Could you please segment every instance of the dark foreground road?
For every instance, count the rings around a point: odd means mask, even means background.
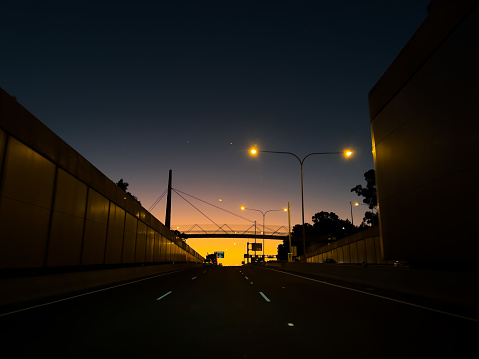
[[[1,316],[1,357],[6,358],[177,358],[392,358],[424,357],[459,358],[476,356],[479,322],[449,315],[368,294],[265,268],[247,267],[220,267],[212,269],[188,269],[122,285],[37,307]]]

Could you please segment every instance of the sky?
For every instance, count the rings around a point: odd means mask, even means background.
[[[189,228],[194,224],[244,226],[255,220],[262,226],[262,213],[252,210],[240,211],[241,206],[266,212],[290,206],[291,226],[301,223],[301,189],[299,160],[289,155],[262,153],[253,158],[247,152],[254,145],[260,150],[291,152],[302,158],[312,152],[333,152],[351,149],[355,154],[347,160],[340,155],[317,155],[308,157],[303,164],[305,221],[312,224],[311,217],[319,211],[335,212],[340,218],[351,220],[351,204],[362,199],[350,190],[358,184],[365,185],[364,172],[374,168],[368,110],[368,93],[379,79],[426,17],[429,0],[259,1],[141,1],[17,1],[4,3],[0,12],[0,86],[115,183],[121,178],[130,184],[128,189],[148,210],[167,188],[169,169],[173,174],[173,188],[212,204],[208,205],[191,197],[185,197],[206,215],[202,214],[175,193],[172,198],[172,227]],[[240,264],[247,241],[192,239],[187,242],[201,254],[225,251],[224,264]],[[272,211],[265,215],[266,226],[288,226],[287,213]],[[166,202],[164,197],[151,211],[164,224]],[[360,225],[366,207],[353,207],[354,224]],[[276,254],[277,240],[266,246],[265,254]]]

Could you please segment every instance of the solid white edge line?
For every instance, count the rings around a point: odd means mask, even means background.
[[[431,311],[446,315],[455,317],[476,322],[479,322],[479,320],[477,319],[452,313],[432,308],[400,300],[384,296],[355,289],[323,281],[294,274],[287,272],[282,271],[268,268],[265,269],[282,273],[313,281],[332,286],[352,291],[372,296],[391,301],[411,306]]]
[[[147,280],[166,275],[177,273],[188,269],[181,269],[181,270],[170,272],[164,273],[149,277],[117,285],[97,290],[77,295],[57,300],[37,305],[21,309],[6,313],[0,314],[0,317],[25,311],[61,302],[69,300],[88,295],[108,290],[128,285]]]
[[[271,301],[263,292],[259,292],[259,294],[266,300],[264,301],[271,302]]]
[[[172,291],[170,291],[168,292],[162,296],[156,299],[158,301],[162,299],[172,293]]]

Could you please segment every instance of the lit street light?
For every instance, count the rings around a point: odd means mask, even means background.
[[[253,148],[249,151],[252,156],[256,155],[260,152],[269,153],[286,154],[294,156],[298,160],[300,164],[301,176],[301,192],[302,214],[302,220],[303,234],[302,232],[303,240],[303,254],[306,255],[306,241],[304,215],[304,201],[303,180],[303,164],[306,158],[313,155],[321,155],[338,154],[342,154],[346,157],[350,157],[353,153],[351,150],[347,150],[340,152],[331,152],[311,153],[307,155],[301,159],[295,154],[290,152],[276,151],[272,151],[260,150]]]
[[[374,208],[372,208],[371,211],[371,225],[374,226]],[[363,205],[370,206],[367,204],[359,204],[357,201],[356,203],[355,201],[354,206],[358,207],[357,206]]]
[[[263,263],[264,261],[264,249],[265,231],[265,217],[266,213],[274,211],[282,211],[287,212],[288,210],[287,208],[281,209],[272,209],[265,212],[262,211],[257,209],[247,208],[245,206],[241,206],[241,210],[249,210],[256,211],[262,213],[263,217],[263,246]]]

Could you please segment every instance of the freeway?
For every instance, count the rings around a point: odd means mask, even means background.
[[[418,305],[376,294],[343,285],[329,284],[315,279],[262,267],[244,266],[240,267],[195,268],[173,272],[42,303],[2,314],[0,320],[2,330],[1,347],[2,357],[23,358],[43,356],[51,358],[132,358],[148,357],[169,358],[324,358],[402,358],[414,356],[462,357],[476,352],[479,321],[429,309],[422,303]]]

